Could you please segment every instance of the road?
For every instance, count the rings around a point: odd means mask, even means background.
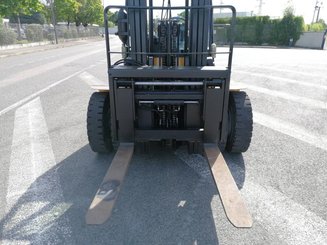
[[[92,152],[88,144],[86,132],[86,112],[89,97],[93,92],[88,83],[107,80],[104,42],[93,42],[87,44],[27,54],[0,59],[0,219],[2,244],[227,244],[327,244],[327,164],[327,55],[326,51],[293,49],[235,48],[233,78],[236,85],[247,87],[253,106],[255,123],[251,147],[244,155],[225,154],[228,164],[255,222],[251,229],[236,229],[228,222],[205,160],[201,155],[188,155],[184,146],[175,151],[153,147],[149,155],[135,154],[110,221],[100,226],[85,226],[85,214],[114,155],[98,155]]]

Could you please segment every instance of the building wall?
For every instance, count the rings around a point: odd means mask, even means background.
[[[326,41],[327,30],[324,32],[305,32],[301,35],[299,40],[296,42],[295,46],[298,47],[308,48],[321,49],[327,49],[327,43],[326,45],[327,39]]]
[[[230,18],[232,17],[232,13],[230,12],[224,13],[225,12],[221,13],[214,13],[213,16],[214,19],[221,18]],[[236,12],[236,16],[239,17],[249,17],[253,16],[253,13],[251,12]]]

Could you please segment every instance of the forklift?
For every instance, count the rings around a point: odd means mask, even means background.
[[[231,5],[213,5],[211,0],[185,0],[185,6],[171,6],[171,2],[163,0],[162,6],[153,6],[153,0],[126,0],[125,6],[107,6],[104,11],[105,23],[105,36],[109,84],[93,86],[97,91],[90,98],[87,115],[87,131],[90,147],[94,152],[104,153],[116,150],[116,154],[86,215],[86,224],[102,224],[109,219],[133,154],[135,145],[140,145],[146,150],[151,142],[160,142],[171,145],[180,144],[187,144],[189,153],[202,153],[206,156],[227,217],[235,227],[251,227],[253,221],[221,152],[241,153],[247,150],[251,141],[253,125],[251,103],[247,94],[239,89],[230,89],[231,74],[236,18],[236,9]],[[228,31],[230,42],[219,53],[214,42],[214,10],[230,10],[231,16]],[[113,9],[118,11],[118,36],[121,42],[121,50],[112,49],[108,28],[108,11]],[[225,65],[221,66],[215,63],[223,54],[227,57]],[[117,59],[118,54],[122,59]]]

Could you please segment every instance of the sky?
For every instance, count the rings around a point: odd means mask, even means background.
[[[313,16],[314,8],[317,0],[263,0],[262,11],[262,15],[268,15],[274,17],[279,17],[283,15],[283,10],[289,5],[287,4],[292,4],[295,9],[295,14],[300,15],[304,17],[306,23],[311,23]],[[254,15],[258,13],[259,0],[213,0],[214,5],[220,5],[222,1],[222,3],[228,5],[232,5],[240,12],[249,12],[253,11]],[[319,16],[327,22],[327,0],[319,0],[319,2],[323,2],[321,10]],[[125,0],[102,0],[106,6],[110,4],[111,5],[124,5]],[[171,0],[172,4],[178,6],[184,5],[185,0]],[[154,4],[158,5],[162,4],[162,0],[154,0]]]

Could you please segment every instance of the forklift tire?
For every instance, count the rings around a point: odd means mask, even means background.
[[[246,152],[251,142],[253,126],[253,119],[252,108],[250,100],[246,92],[242,91],[230,91],[228,114],[229,128],[229,132],[227,140],[226,149],[228,152],[235,153],[239,153]]]
[[[89,143],[90,146],[93,151],[99,153],[107,153],[111,151],[113,147],[112,148],[111,131],[111,127],[110,106],[109,93],[94,92],[91,96],[88,107],[87,118],[87,131]]]

